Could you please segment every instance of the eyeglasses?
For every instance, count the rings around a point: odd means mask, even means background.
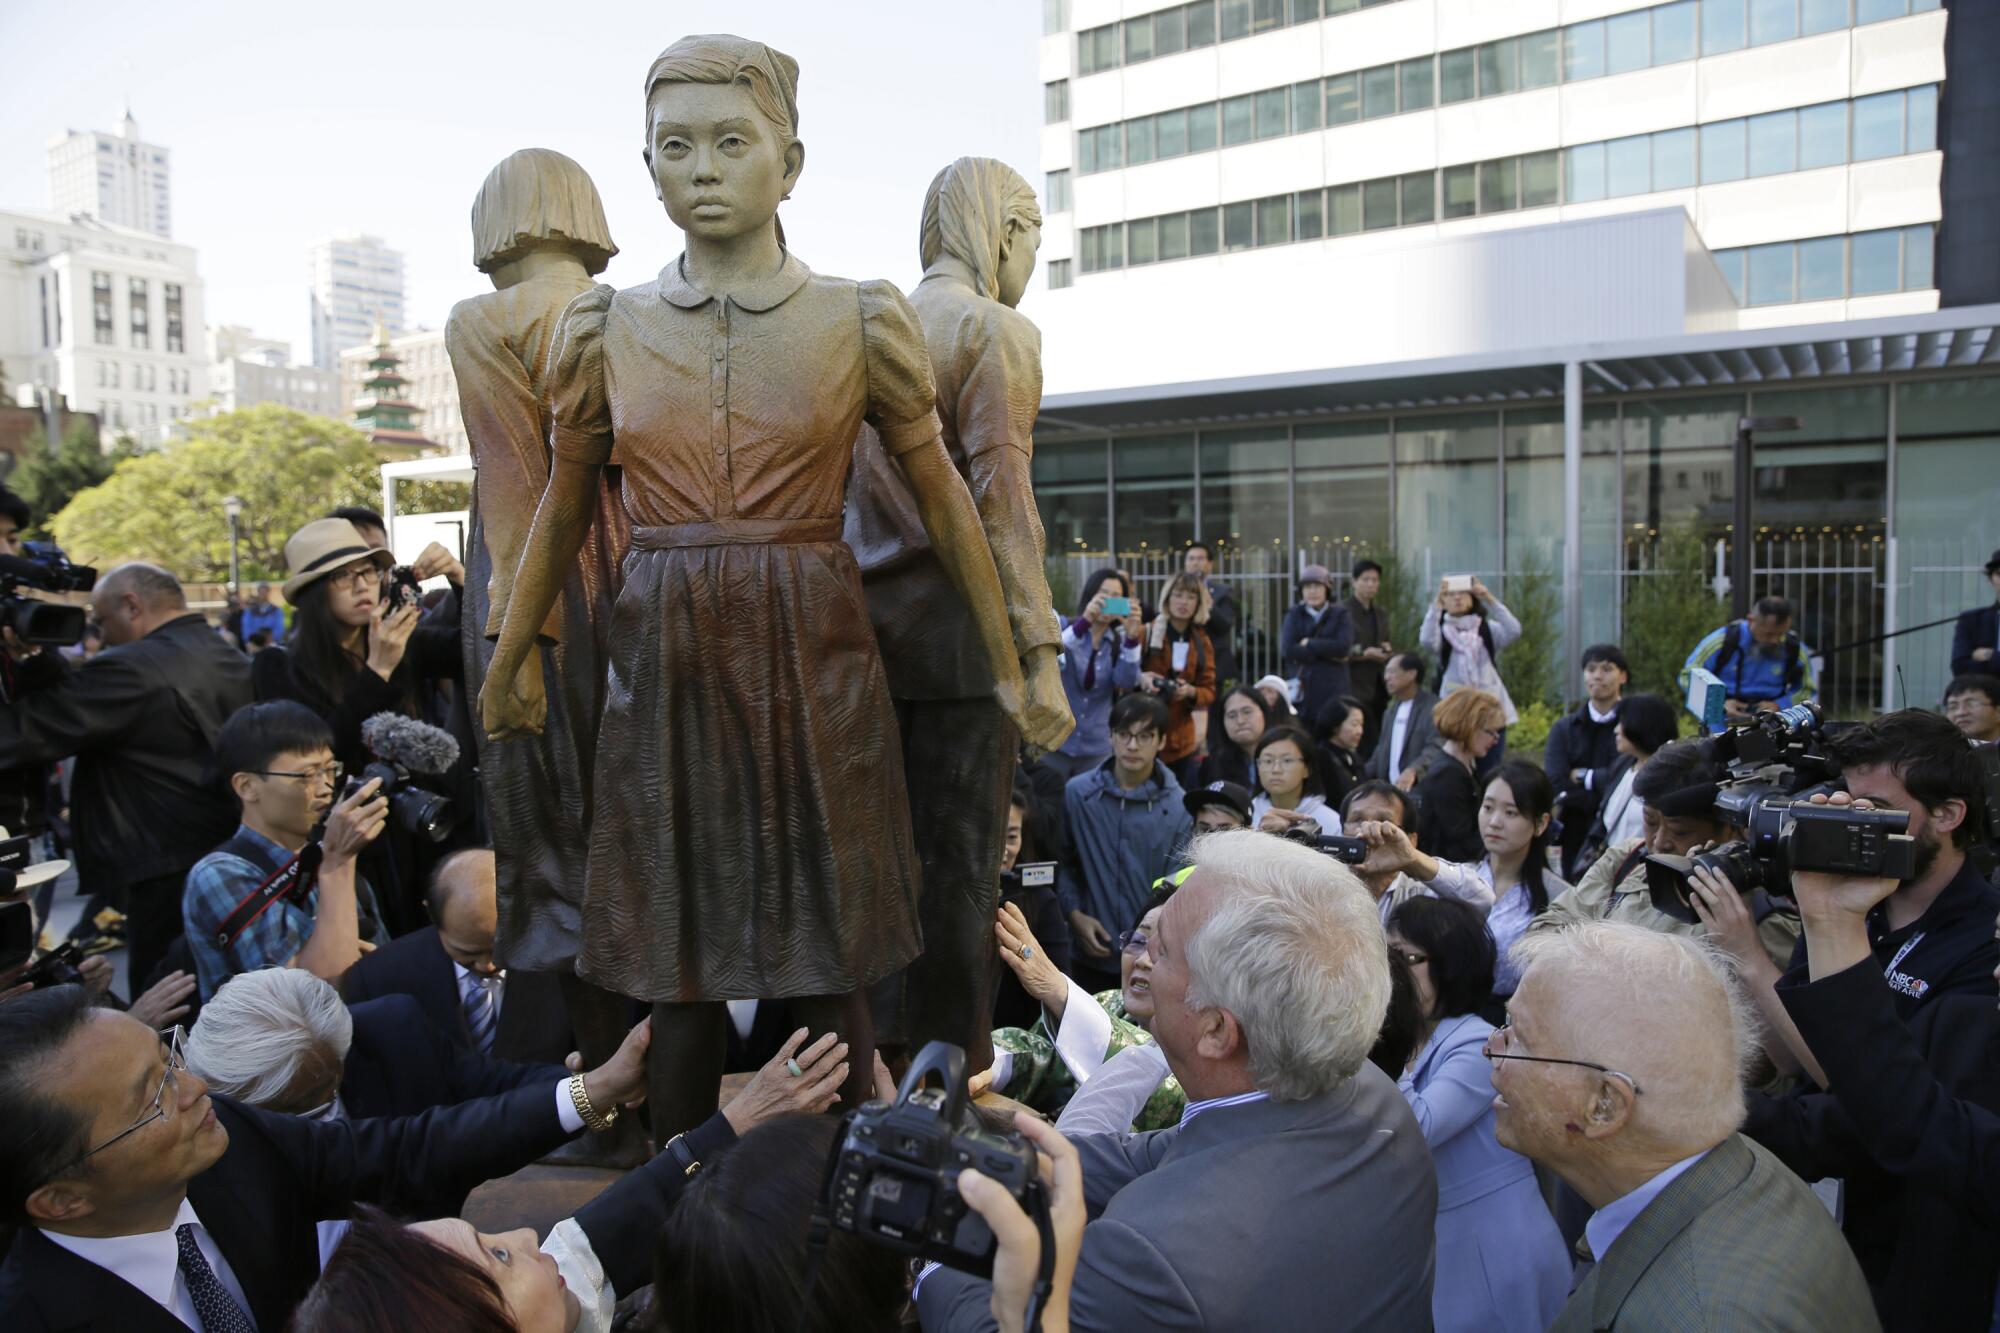
[[[1132,929],[1121,933],[1117,938],[1118,946],[1122,952],[1138,957],[1144,956],[1148,950],[1149,936],[1144,930]]]
[[[1257,767],[1261,770],[1280,771],[1287,768],[1303,765],[1304,761],[1300,757],[1268,754],[1258,758]]]
[[[1501,1052],[1494,1049],[1495,1042],[1510,1043],[1511,1024],[1504,1024],[1492,1030],[1481,1050],[1489,1061],[1508,1060],[1569,1066],[1586,1068],[1626,1082],[1632,1087],[1634,1094],[1640,1094],[1644,1091],[1630,1075],[1601,1064],[1581,1060],[1530,1056]]]
[[[344,766],[338,762],[302,771],[272,770],[244,770],[261,776],[300,779],[308,789],[323,783],[337,789],[344,775]]]
[[[371,559],[328,575],[328,582],[335,585],[344,584],[357,591],[379,582],[381,571]]]
[[[1136,746],[1146,744],[1157,740],[1160,733],[1153,729],[1113,732],[1113,739],[1124,744]]]
[[[178,1110],[177,1075],[187,1070],[184,1056],[185,1028],[179,1024],[160,1033],[164,1051],[165,1071],[150,1110],[125,1130],[93,1148],[61,1169],[65,1171],[84,1162],[158,1120],[171,1118]]]

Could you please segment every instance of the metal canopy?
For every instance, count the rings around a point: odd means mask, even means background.
[[[1581,363],[1584,396],[1756,385],[1849,376],[2000,366],[2000,304],[1859,321],[1692,334],[1632,343],[1603,343],[1495,354],[1054,395],[1044,399],[1036,431],[1049,435],[1246,422],[1317,415],[1382,414],[1400,410],[1562,400],[1565,364]]]

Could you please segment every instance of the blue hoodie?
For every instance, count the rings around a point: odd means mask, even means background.
[[[1057,890],[1065,913],[1078,909],[1097,919],[1112,936],[1135,926],[1151,896],[1153,882],[1175,868],[1178,854],[1192,827],[1180,784],[1168,768],[1156,760],[1153,776],[1134,791],[1124,791],[1117,782],[1114,758],[1070,780],[1065,788],[1065,805],[1071,848],[1070,858],[1063,866]]]

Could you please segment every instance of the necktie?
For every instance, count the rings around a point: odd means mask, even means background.
[[[484,1054],[490,1052],[494,1040],[497,1022],[497,1007],[494,993],[498,978],[486,978],[468,971],[463,978],[462,990],[463,1004],[475,1047]]]
[[[256,1333],[255,1326],[222,1285],[198,1247],[194,1235],[194,1223],[181,1224],[176,1230],[180,1270],[188,1288],[197,1315],[206,1333]]]

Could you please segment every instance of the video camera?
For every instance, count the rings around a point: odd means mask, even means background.
[[[24,586],[51,592],[87,592],[94,588],[97,574],[95,569],[72,564],[57,545],[46,542],[25,542],[22,556],[0,556],[0,621],[27,645],[72,646],[81,641],[88,616],[86,608],[21,596]]]
[[[849,1114],[829,1168],[822,1201],[826,1222],[876,1244],[981,1276],[990,1276],[997,1241],[984,1219],[964,1202],[958,1191],[958,1173],[970,1167],[1003,1184],[1030,1215],[1046,1216],[1047,1204],[1033,1148],[1016,1133],[991,1133],[977,1126],[967,1106],[963,1049],[935,1040],[927,1044],[905,1074],[893,1103],[870,1101]],[[943,1086],[924,1086],[934,1075]]]
[[[1369,849],[1365,840],[1346,836],[1321,834],[1316,827],[1301,824],[1288,829],[1280,836],[1325,854],[1344,864],[1361,865],[1367,860]]]
[[[414,774],[435,780],[448,771],[460,756],[457,741],[450,733],[399,714],[386,712],[370,717],[362,726],[362,740],[376,760],[348,779],[339,799],[346,800],[372,779],[380,779],[379,794],[388,798],[392,819],[407,832],[436,843],[445,840],[461,820],[450,797],[426,784]]]
[[[0,992],[24,985],[38,988],[83,982],[78,966],[86,956],[86,939],[81,936],[74,936],[38,958],[34,957],[36,934],[32,908],[24,901],[0,903]]]
[[[1719,733],[1710,743],[1730,775],[1717,786],[1714,818],[1745,830],[1742,839],[1690,857],[1650,854],[1643,857],[1649,894],[1657,910],[1684,922],[1697,922],[1689,876],[1702,867],[1721,874],[1739,893],[1789,898],[1792,873],[1803,870],[1850,876],[1904,879],[1915,873],[1916,840],[1907,833],[1909,813],[1814,804],[1799,795],[1839,777],[1838,764],[1822,752],[1823,716],[1817,705],[1806,703],[1779,710],[1766,710]]]

